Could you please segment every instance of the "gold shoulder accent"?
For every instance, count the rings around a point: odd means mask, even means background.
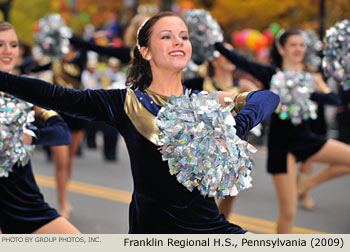
[[[156,124],[156,117],[152,114],[140,103],[132,89],[127,89],[127,91],[125,99],[124,110],[131,121],[140,134],[142,135],[151,142],[159,147],[158,139],[159,131]]]
[[[52,69],[54,76],[54,84],[56,84],[63,87],[68,87],[69,84],[67,83],[66,82],[63,77],[64,74],[63,73],[62,65],[60,60],[57,59],[52,62]]]
[[[246,101],[247,95],[251,92],[244,92],[239,94],[235,97],[234,102],[234,111],[237,113],[242,110],[242,108],[246,105]]]
[[[50,118],[54,116],[58,116],[58,113],[52,110],[41,109],[41,110],[38,116],[40,122],[44,125],[46,121]]]
[[[57,59],[52,62],[52,69],[54,76],[54,84],[64,87],[79,89],[81,88],[81,83],[78,81],[80,80],[75,79],[72,77],[70,77],[74,75],[69,76],[64,68],[65,68],[65,64],[61,64],[63,63],[61,61]]]
[[[152,98],[152,99],[156,104],[160,106],[164,106],[169,99],[170,97],[156,93],[148,89],[145,89],[145,91],[148,95],[148,96]]]
[[[51,71],[52,70],[54,75],[61,75],[62,73],[62,66],[60,61],[56,59],[57,60],[52,61],[52,67]]]
[[[69,63],[63,63],[63,67],[64,71],[71,75],[71,76],[75,76],[75,77],[79,76],[80,72],[81,72],[79,67],[77,65]]]
[[[11,73],[15,75],[21,75],[20,69],[18,68],[14,68]]]

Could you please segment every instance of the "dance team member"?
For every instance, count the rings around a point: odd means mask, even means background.
[[[58,214],[56,210],[50,207],[45,201],[35,181],[30,161],[27,165],[23,166],[16,163],[13,168],[13,172],[10,172],[8,177],[0,177],[0,228],[3,233],[67,233],[71,234],[79,232],[72,224]],[[45,126],[34,130],[35,138],[22,133],[25,144],[60,145],[69,144],[71,137],[68,127],[57,113],[38,108],[36,108],[36,113]],[[6,72],[11,72],[15,66],[16,60],[19,54],[18,39],[14,27],[10,24],[0,20],[0,70]],[[5,94],[1,94],[5,96],[12,97]]]
[[[350,147],[347,145],[336,140],[330,139],[314,134],[310,129],[308,120],[303,120],[302,123],[296,126],[289,120],[281,120],[277,114],[273,114],[270,129],[268,143],[268,162],[267,166],[268,172],[272,174],[277,194],[279,205],[279,215],[277,225],[277,233],[291,233],[296,214],[297,204],[297,198],[316,186],[327,181],[350,173]],[[305,44],[300,31],[290,30],[283,33],[277,40],[277,44],[273,50],[273,61],[274,65],[264,65],[253,62],[233,51],[229,51],[220,43],[215,44],[217,50],[233,62],[236,66],[249,73],[263,83],[265,88],[269,88],[272,76],[279,71],[287,70],[292,71],[303,71],[303,66],[302,62],[305,54]],[[306,180],[297,187],[296,178],[296,162],[314,162],[325,163],[330,166]],[[312,93],[310,99],[323,104],[330,104],[337,105],[339,102],[339,98],[331,92],[322,79],[315,77],[317,88],[316,92]]]
[[[32,79],[0,72],[0,89],[11,94],[46,108],[51,108],[74,117],[92,120],[104,121],[117,128],[125,140],[130,157],[134,186],[134,190],[129,211],[129,233],[246,233],[244,229],[227,221],[224,216],[219,212],[214,197],[203,197],[197,189],[191,192],[178,182],[176,178],[169,173],[168,163],[163,161],[156,140],[159,133],[156,127],[155,121],[157,113],[171,95],[178,96],[184,94],[185,88],[182,84],[182,70],[190,60],[192,48],[189,40],[187,27],[182,18],[171,12],[162,12],[147,20],[139,30],[137,37],[137,46],[134,50],[134,58],[129,69],[128,82],[131,86],[131,89],[93,90],[77,90],[56,86],[40,80]],[[273,112],[277,108],[279,97],[270,91],[264,90],[236,96],[228,93],[219,92],[219,101],[224,104],[224,97],[228,96],[235,100],[236,108],[242,108],[235,117],[237,134],[240,138],[248,131]]]

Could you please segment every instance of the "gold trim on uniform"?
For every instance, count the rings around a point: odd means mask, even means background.
[[[234,102],[234,111],[237,113],[242,110],[242,109],[246,104],[246,99],[248,95],[251,92],[244,92],[239,94],[235,97]]]
[[[164,106],[169,99],[169,97],[164,95],[158,94],[148,89],[145,90],[145,91],[148,95],[156,104],[160,106]]]
[[[42,123],[44,125],[46,121],[50,118],[54,116],[58,116],[58,113],[52,110],[41,109],[41,110],[38,116],[40,123]]]
[[[80,73],[80,71],[79,67],[73,64],[69,63],[67,63],[63,62],[63,70],[67,73],[75,77],[78,77]]]
[[[19,68],[14,68],[11,73],[12,74],[17,75],[21,75],[21,72]]]
[[[67,63],[63,63],[59,60],[54,60],[52,63],[52,69],[54,76],[54,83],[60,86],[65,87],[79,89],[81,89],[81,84],[78,78],[80,71],[79,67],[73,64]]]
[[[127,115],[135,127],[138,131],[138,132],[155,145],[160,146],[158,142],[159,142],[158,136],[160,132],[159,131],[156,124],[156,117],[145,108],[139,101],[132,89],[127,89],[125,100],[124,109]],[[148,90],[146,91],[149,95],[158,105],[163,105],[157,103],[163,100],[162,96],[158,95]],[[166,100],[164,103],[165,104]]]

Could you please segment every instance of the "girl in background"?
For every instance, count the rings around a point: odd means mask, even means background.
[[[60,215],[44,201],[43,197],[34,178],[30,161],[27,165],[21,167],[18,163],[14,165],[13,169],[8,178],[0,177],[0,228],[1,232],[6,233],[25,234],[23,233],[62,233],[73,234],[79,232],[73,225]],[[67,126],[59,115],[52,111],[47,111],[36,107],[35,111],[39,118],[45,126],[34,131],[36,138],[30,136],[22,133],[25,144],[60,145],[69,144],[71,136]],[[12,25],[4,21],[0,21],[0,70],[9,73],[14,69],[19,52],[17,35]]]
[[[297,126],[293,125],[290,120],[281,120],[276,113],[272,117],[268,142],[268,160],[267,169],[272,175],[276,190],[279,206],[279,215],[277,223],[277,233],[291,233],[296,213],[298,197],[318,185],[334,178],[342,176],[350,173],[350,146],[335,140],[316,135],[311,131],[307,120],[303,120],[301,124]],[[222,44],[218,43],[216,45],[217,50],[231,60],[236,66],[249,73],[262,82],[267,89],[270,88],[270,82],[273,75],[280,71],[286,70],[293,71],[303,71],[303,60],[305,53],[305,44],[300,31],[290,30],[285,32],[278,38],[272,53],[272,57],[274,65],[263,65],[250,61],[233,51],[227,50]],[[316,162],[329,164],[327,168],[305,180],[297,188],[296,177],[296,162]],[[320,103],[337,105],[339,102],[339,98],[331,92],[322,79],[315,76],[315,80],[317,87],[316,92],[312,93],[310,99]]]

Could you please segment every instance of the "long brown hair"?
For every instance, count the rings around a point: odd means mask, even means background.
[[[182,17],[175,13],[171,12],[161,12],[149,18],[140,28],[137,35],[137,39],[139,47],[137,45],[133,51],[134,56],[129,66],[128,74],[127,79],[127,85],[131,87],[134,90],[138,89],[142,91],[147,88],[151,84],[152,80],[152,74],[151,70],[150,63],[141,56],[139,49],[140,47],[148,47],[150,42],[150,38],[152,33],[152,28],[156,22],[160,19],[164,17],[173,16],[178,17],[183,20]]]

